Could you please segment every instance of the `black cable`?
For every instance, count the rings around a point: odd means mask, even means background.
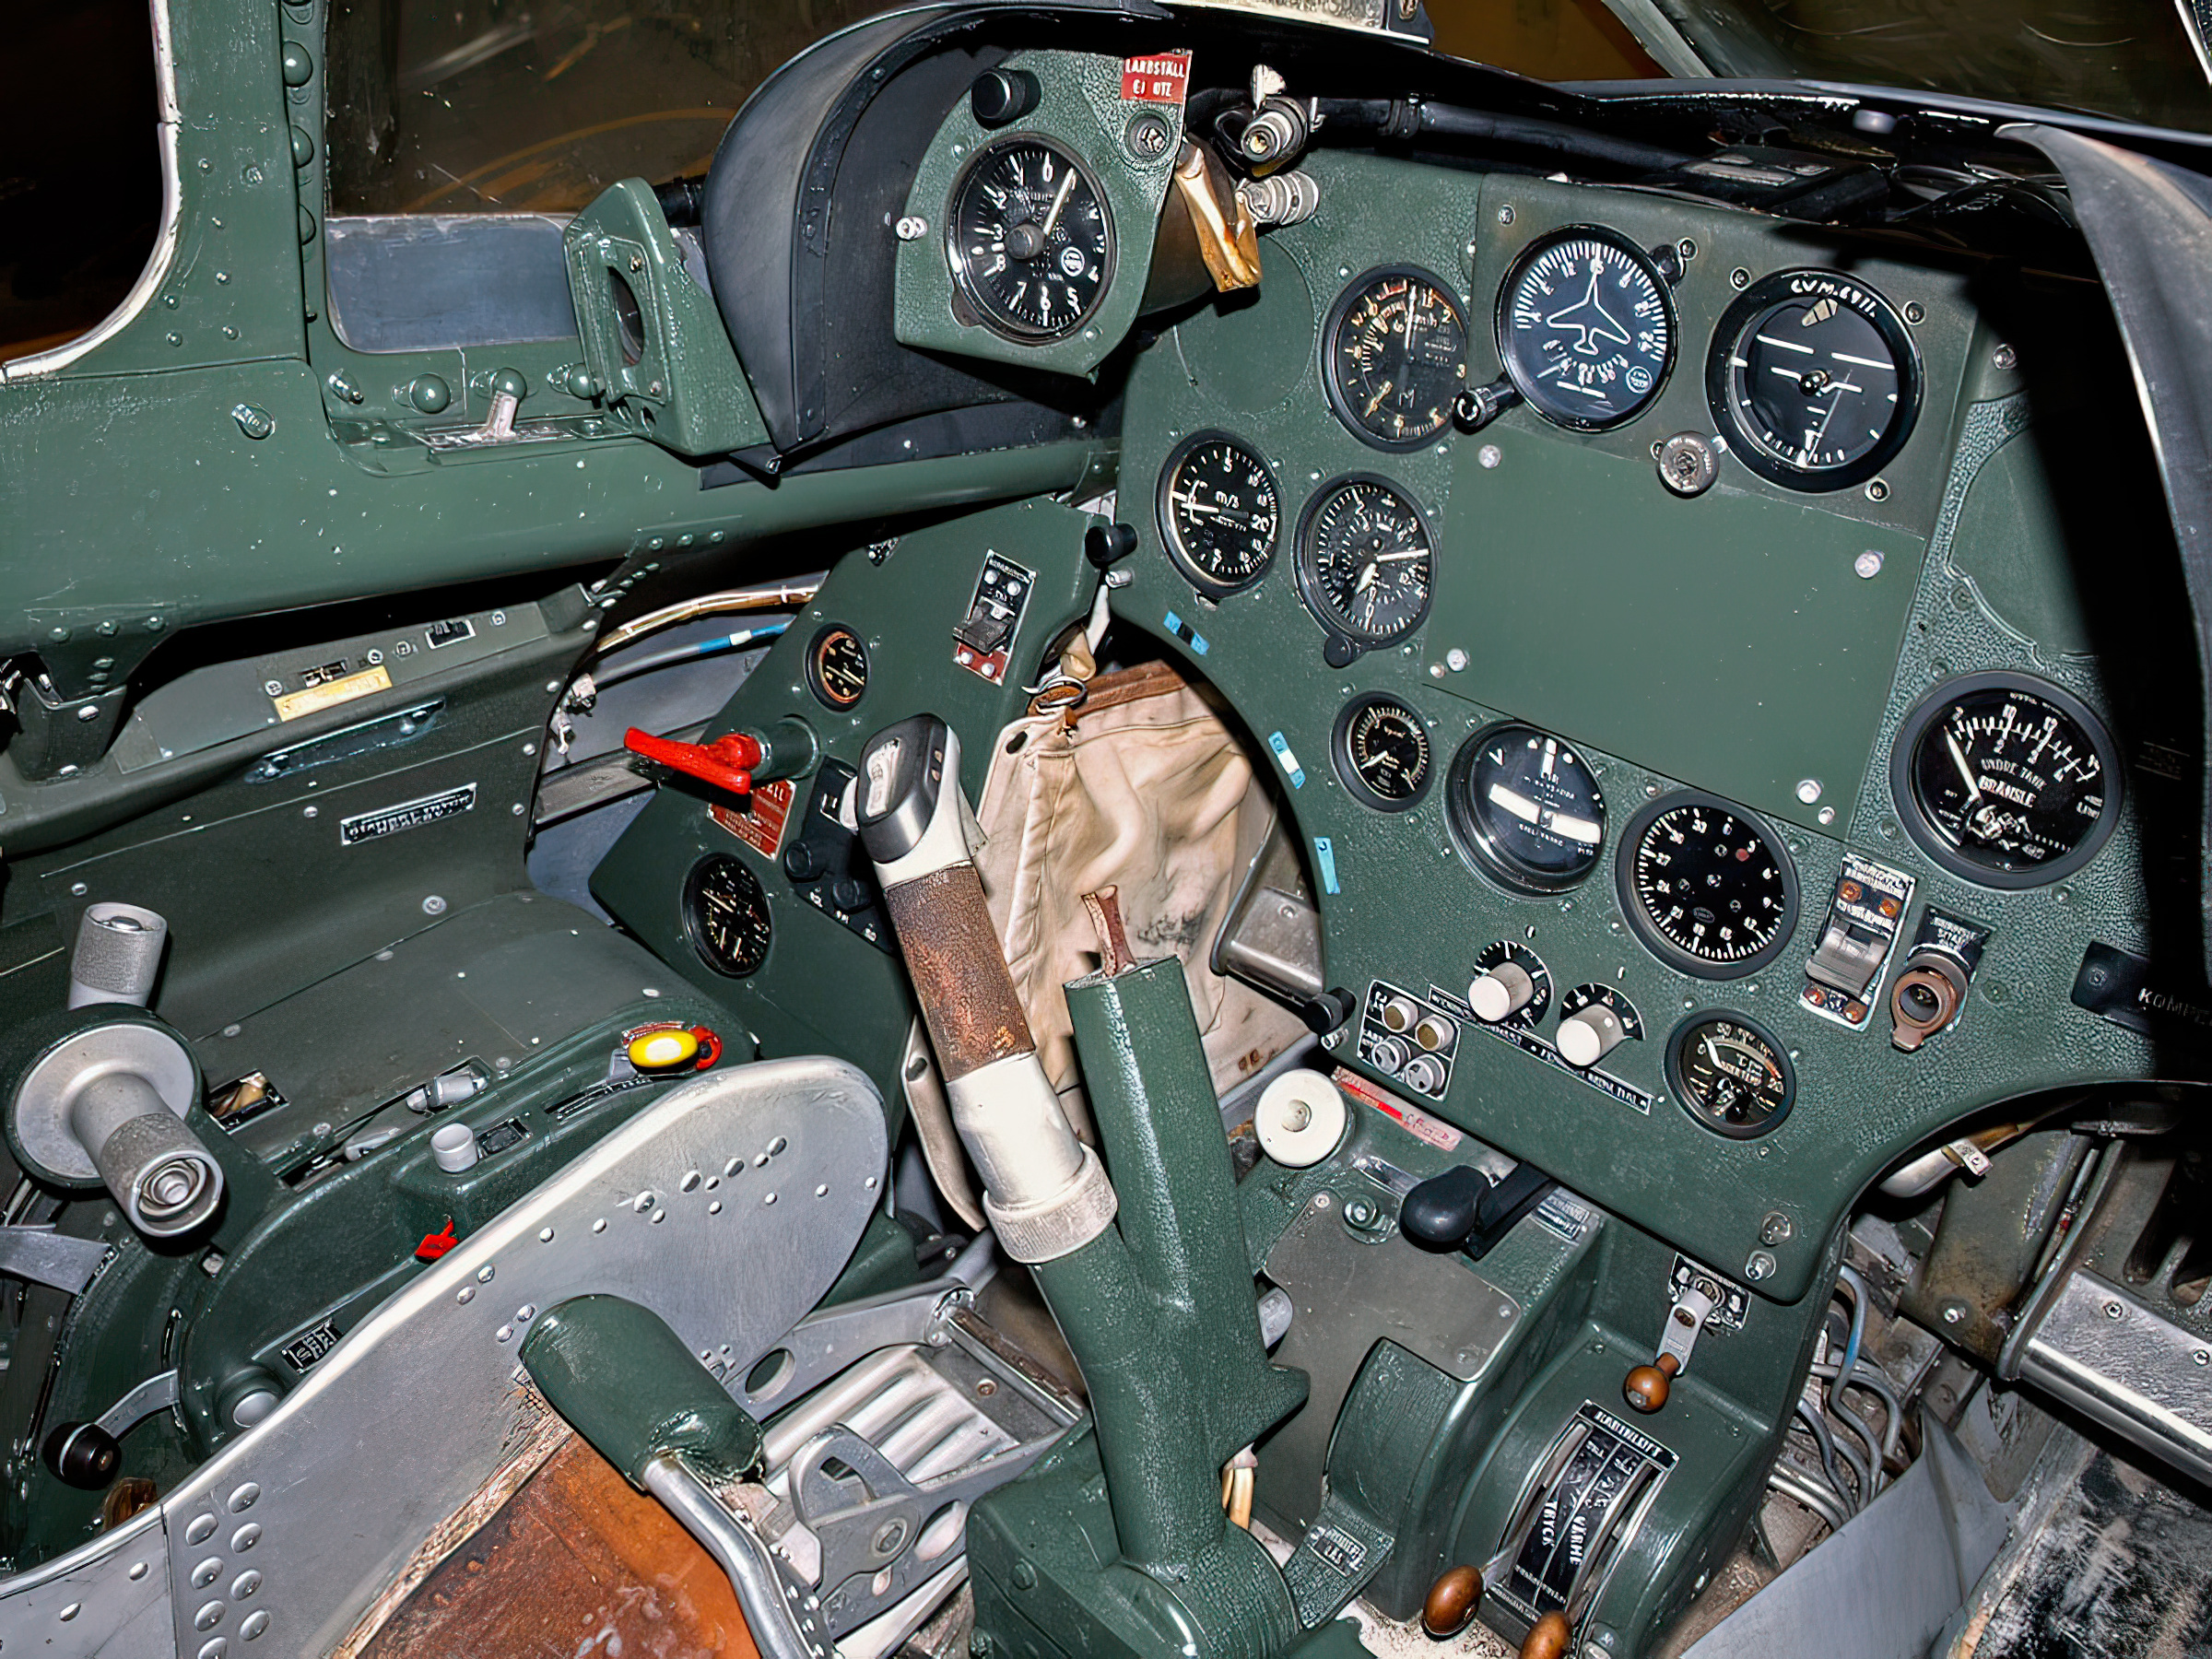
[[[1489,144],[1648,173],[1668,171],[1696,159],[1691,154],[1537,118],[1488,113],[1462,106],[1415,100],[1322,100],[1316,101],[1324,131],[1332,124],[1371,134],[1387,141],[1408,142],[1421,135]]]

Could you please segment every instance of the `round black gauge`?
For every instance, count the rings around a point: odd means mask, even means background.
[[[705,857],[692,867],[683,892],[683,914],[686,930],[700,959],[716,971],[733,978],[747,977],[764,965],[771,938],[771,922],[765,892],[754,872],[735,855],[716,853]]]
[[[1864,283],[1830,271],[1793,269],[1755,282],[1728,310],[1719,326],[1707,371],[1708,402],[1731,452],[1759,477],[1802,490],[1829,490],[1855,485],[1871,477],[1898,453],[1911,433],[1923,394],[1920,363],[1906,325],[1886,297]]]
[[[2046,681],[2007,671],[1968,676],[1939,688],[1907,715],[1892,753],[1892,787],[1901,818],[1916,843],[1947,870],[1985,886],[2015,889],[2049,883],[2080,869],[2101,849],[2118,821],[2122,779],[2112,740],[2101,722],[2078,698]]]
[[[1656,800],[1640,811],[1626,829],[1617,865],[1618,896],[1630,924],[1653,954],[1681,971],[1710,979],[1733,979],[1750,973],[1776,959],[1786,947],[1796,919],[1798,898],[1794,865],[1775,834],[1753,816],[1712,795],[1683,791]]]
[[[1323,624],[1363,647],[1387,643],[1411,631],[1425,618],[1431,598],[1434,552],[1426,520],[1418,507],[1392,483],[1372,475],[1354,475],[1325,485],[1304,508],[1299,529],[1297,571],[1301,596]]]
[[[1670,1037],[1665,1057],[1668,1079],[1686,1111],[1700,1126],[1731,1138],[1749,1140],[1777,1128],[1793,1105],[1796,1081],[1790,1059],[1783,1045],[1759,1023],[1732,1011],[1708,1010],[1687,1017]]]
[[[1333,753],[1338,776],[1356,798],[1382,811],[1402,811],[1422,800],[1430,782],[1432,749],[1426,726],[1420,716],[1395,698],[1372,693],[1353,700],[1338,713],[1333,738]]]
[[[1508,723],[1488,728],[1468,739],[1453,759],[1447,798],[1449,822],[1463,853],[1489,875],[1520,891],[1552,893],[1582,881],[1594,866],[1602,852],[1606,820],[1605,801],[1593,769],[1578,751],[1562,740],[1526,724]]]
[[[1517,259],[1500,293],[1497,324],[1500,359],[1515,387],[1536,412],[1555,423],[1580,431],[1609,429],[1635,418],[1658,395],[1672,365],[1677,335],[1671,291],[1652,257],[1618,232],[1592,225],[1559,229],[1532,244]]]
[[[954,279],[986,327],[1010,339],[1041,341],[1063,337],[1088,320],[1103,299],[1113,271],[1115,250],[1110,212],[1096,182],[1067,148],[1041,136],[1022,134],[985,146],[976,152],[955,186],[947,218],[947,252]]]
[[[1457,300],[1441,279],[1415,266],[1391,266],[1371,271],[1355,281],[1335,302],[1324,326],[1324,382],[1332,408],[1352,431],[1371,445],[1390,451],[1409,451],[1439,436],[1450,423],[1454,403],[1465,382],[1466,326]]]
[[[1233,436],[1211,430],[1194,433],[1176,447],[1164,465],[1157,488],[1156,511],[1163,544],[1183,574],[1202,592],[1219,597],[1253,584],[1266,572],[1279,543],[1281,518],[1279,491],[1274,476],[1263,459]]]
[[[841,712],[857,705],[868,687],[869,660],[865,644],[850,628],[834,623],[820,629],[809,643],[806,662],[806,677],[812,692],[825,706]]]

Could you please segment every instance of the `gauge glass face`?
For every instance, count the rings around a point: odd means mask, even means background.
[[[766,959],[771,937],[771,923],[765,893],[753,871],[735,855],[712,854],[694,866],[687,881],[683,901],[686,928],[701,959],[717,971],[731,977],[746,977],[759,970]]]
[[[1241,441],[1220,432],[1201,432],[1182,441],[1163,468],[1158,490],[1158,518],[1163,542],[1183,573],[1203,591],[1221,596],[1255,583],[1268,570],[1280,540],[1281,514],[1277,483],[1265,462]]]
[[[1787,854],[1771,830],[1751,816],[1713,797],[1688,793],[1664,798],[1644,809],[1630,826],[1618,867],[1622,905],[1640,937],[1660,959],[1687,972],[1708,978],[1735,978],[1752,971],[1781,954],[1794,925],[1797,904],[1796,878]]]
[[[1429,786],[1433,754],[1426,725],[1418,714],[1394,698],[1375,694],[1353,700],[1339,716],[1334,743],[1338,774],[1354,794],[1370,806],[1387,811],[1403,810],[1419,802]]]
[[[1885,298],[1867,286],[1827,271],[1779,273],[1753,286],[1724,315],[1717,337],[1723,343],[1708,371],[1708,390],[1713,414],[1744,465],[1771,481],[1806,489],[1835,489],[1865,480],[1896,453],[1911,432],[1921,395],[1917,356],[1904,324]]]
[[[807,664],[808,682],[818,699],[830,708],[842,712],[859,703],[867,688],[869,665],[865,645],[852,629],[834,624],[817,634],[808,650]]]
[[[1559,232],[1532,245],[1517,261],[1500,297],[1500,354],[1513,384],[1535,410],[1556,424],[1584,430],[1612,428],[1636,417],[1658,394],[1671,367],[1676,347],[1675,317],[1669,288],[1649,255],[1620,236],[1599,228],[1583,227]]]
[[[1092,178],[1065,148],[1041,137],[1019,136],[989,146],[976,155],[956,188],[947,229],[947,253],[955,278],[987,328],[1015,339],[1047,340],[1065,335],[1089,318],[1103,298],[1112,273],[1114,247],[1110,214]]]
[[[1306,508],[1300,530],[1299,571],[1301,593],[1319,620],[1361,645],[1393,641],[1417,628],[1429,609],[1433,578],[1433,552],[1427,524],[1419,510],[1394,486],[1378,477],[1359,475],[1326,486]]]
[[[1594,772],[1575,748],[1555,736],[1523,724],[1507,724],[1480,732],[1464,747],[1454,763],[1449,808],[1460,845],[1489,874],[1522,891],[1557,891],[1583,880],[1598,861],[1604,843],[1606,807]]]
[[[1334,305],[1324,334],[1324,380],[1333,409],[1358,436],[1380,448],[1406,451],[1436,438],[1449,425],[1454,402],[1465,382],[1466,326],[1458,304],[1440,279],[1415,268],[1388,268],[1370,273],[1354,283]]]
[[[2102,845],[2118,818],[2117,774],[2110,737],[2089,709],[2058,688],[2017,674],[1973,677],[1946,688],[1909,718],[1899,745],[1905,770],[1898,790],[1913,839],[1948,869],[1988,886],[2024,887],[2052,881],[2082,866]]]
[[[1693,1016],[1676,1030],[1667,1055],[1672,1082],[1686,1110],[1701,1126],[1731,1138],[1747,1139],[1766,1134],[1778,1125],[1793,1105],[1795,1081],[1789,1055],[1770,1033],[1741,1015],[1717,1012]]]

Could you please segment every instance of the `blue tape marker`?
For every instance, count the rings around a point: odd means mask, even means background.
[[[1324,890],[1327,895],[1335,895],[1341,892],[1335,863],[1332,839],[1327,837],[1315,837],[1313,842]]]
[[[1164,614],[1164,625],[1171,633],[1190,646],[1194,653],[1202,656],[1207,654],[1209,648],[1208,641],[1172,610]]]
[[[1269,735],[1268,741],[1294,788],[1301,788],[1306,776],[1283,734],[1278,731]]]

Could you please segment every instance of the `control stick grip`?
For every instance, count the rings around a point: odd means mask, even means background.
[[[973,865],[960,862],[888,888],[885,899],[943,1077],[951,1084],[994,1062],[1034,1052],[1035,1044],[992,922],[980,879]]]
[[[877,875],[946,1085],[954,1124],[985,1188],[984,1209],[1008,1254],[1030,1265],[1053,1260],[1088,1242],[1112,1223],[1117,1204],[1100,1161],[1077,1139],[1041,1063],[969,852],[959,785],[959,742],[947,722],[923,714],[887,728],[867,742],[853,788],[852,814]]]

